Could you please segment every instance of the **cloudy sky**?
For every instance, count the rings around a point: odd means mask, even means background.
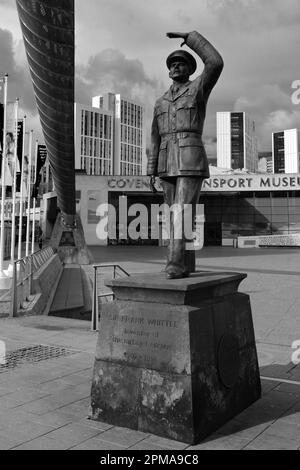
[[[215,156],[216,111],[246,111],[256,120],[260,150],[271,150],[271,132],[300,126],[300,106],[292,103],[292,82],[300,79],[299,55],[300,49],[300,0],[179,0],[75,0],[76,12],[76,100],[89,105],[92,96],[107,91],[120,92],[128,97],[143,102],[146,108],[147,122],[150,122],[154,102],[170,85],[165,63],[166,56],[180,45],[179,40],[170,40],[164,35],[168,31],[188,31],[197,30],[210,40],[223,56],[225,67],[222,75],[210,98],[204,136],[209,155]],[[16,8],[14,0],[0,0],[0,74],[10,73],[9,99],[20,96],[22,108],[30,117],[30,124],[38,129],[39,125],[30,81]],[[201,60],[198,60],[198,74],[202,69]]]

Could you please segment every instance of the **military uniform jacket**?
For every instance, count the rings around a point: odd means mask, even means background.
[[[157,175],[162,178],[176,176],[201,176],[205,178],[209,177],[208,163],[205,149],[202,142],[202,135],[208,97],[219,77],[223,67],[223,61],[220,55],[212,45],[196,31],[189,33],[186,44],[200,56],[204,63],[204,72],[194,80],[180,86],[179,90],[175,94],[172,86],[155,104],[151,135],[151,144],[147,170],[148,175]]]

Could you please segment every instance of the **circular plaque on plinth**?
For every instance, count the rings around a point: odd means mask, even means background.
[[[238,379],[240,362],[239,357],[239,345],[238,341],[235,336],[229,334],[225,334],[221,339],[219,343],[218,350],[218,370],[221,381],[226,388],[233,388],[236,383]]]

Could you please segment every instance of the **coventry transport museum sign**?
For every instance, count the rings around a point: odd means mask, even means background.
[[[203,182],[203,192],[211,192],[260,191],[291,191],[300,190],[300,174],[277,174],[251,175],[246,174],[242,175],[223,175],[213,176]],[[108,179],[108,187],[109,191],[146,191],[150,189],[148,177],[116,177]],[[160,191],[159,181],[157,178],[156,188]]]

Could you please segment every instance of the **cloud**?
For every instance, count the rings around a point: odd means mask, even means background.
[[[192,23],[192,17],[189,15],[187,13],[184,9],[180,9],[179,11],[178,9],[177,16],[178,20],[184,25],[186,26]]]
[[[293,25],[299,23],[300,17],[299,0],[287,0],[283,2],[279,0],[207,0],[208,7],[212,13],[214,13],[222,24],[228,26],[241,30],[254,31]]]
[[[204,143],[207,155],[209,162],[214,164],[216,163],[217,155],[217,141],[216,137],[210,138],[209,137],[204,139]]]
[[[15,44],[11,32],[6,30],[0,29],[0,55],[1,59],[0,68],[0,75],[3,76],[6,72],[8,75],[8,101],[14,101],[17,97],[20,99],[19,104],[19,117],[21,120],[25,114],[27,117],[27,130],[34,129],[35,133],[34,138],[43,141],[43,138],[35,101],[31,79],[24,49],[24,44],[21,42]],[[1,93],[0,95],[0,101],[3,101]],[[4,4],[3,0],[0,4]]]
[[[236,109],[248,111],[256,120],[261,146],[270,148],[271,132],[281,127],[298,127],[298,111],[290,100],[290,87],[293,80],[300,79],[297,58],[299,54],[299,30],[300,17],[299,0],[210,0],[187,0],[183,6],[182,0],[154,0],[150,2],[143,0],[115,0],[111,2],[89,0],[76,2],[76,100],[90,105],[92,96],[107,91],[119,92],[128,97],[143,103],[146,110],[147,134],[149,139],[149,128],[154,102],[170,85],[164,59],[172,50],[179,47],[180,41],[168,40],[164,33],[169,30],[190,31],[194,29],[205,35],[221,53],[224,59],[225,67],[219,82],[210,97],[204,131],[204,139],[208,144],[208,153],[214,154],[213,140],[216,132],[216,112]],[[2,26],[13,32],[13,38],[8,31],[0,30],[0,74],[10,73],[9,94],[12,100],[19,95],[24,101],[22,105],[27,114],[37,114],[23,42],[13,42],[22,38],[14,0],[0,0]],[[198,59],[200,72],[202,61]]]
[[[137,59],[129,59],[121,51],[114,49],[106,49],[89,58],[86,65],[77,65],[75,85],[76,93],[76,101],[89,105],[93,96],[110,91],[123,94],[127,98],[140,102],[144,105],[146,112],[146,125],[149,130],[154,102],[165,90],[161,81],[148,76],[141,61]],[[14,44],[13,35],[8,31],[0,29],[0,40],[1,74],[9,73],[9,101],[20,96],[20,115],[26,114],[28,118],[28,126],[37,125],[37,133],[41,137],[41,131],[38,118],[36,104],[23,41]]]
[[[270,84],[260,86],[259,88],[254,88],[247,90],[245,95],[238,98],[235,104],[235,109],[239,108],[241,109],[246,108],[250,111],[252,110],[261,112],[268,113],[277,109],[284,108],[288,109],[291,105],[291,96],[285,93],[280,89],[278,85]]]
[[[147,75],[141,61],[137,59],[129,59],[121,51],[114,49],[106,49],[89,58],[87,64],[78,66],[76,76],[76,101],[90,105],[92,97],[107,92],[120,93],[127,98],[141,103],[145,107],[146,113],[146,121],[149,127],[155,100],[159,96],[165,91],[162,83],[158,80]]]
[[[289,129],[296,128],[300,129],[300,109],[291,111],[287,110],[278,110],[270,113],[267,117],[262,130],[264,134],[269,135],[273,132],[275,132]]]
[[[1,66],[0,72],[2,76],[6,73],[9,75],[8,82],[8,99],[13,100],[18,97],[19,97],[23,108],[27,111],[33,112],[35,109],[34,95],[30,77],[27,64],[20,65],[16,62],[15,55],[15,49],[12,34],[6,30],[0,29],[0,55],[1,59],[0,68]]]
[[[248,90],[245,94],[237,99],[234,105],[234,111],[246,111],[255,120],[257,132],[259,139],[259,147],[263,150],[271,150],[271,136],[272,132],[280,131],[291,128],[300,128],[300,106],[292,106],[291,98],[292,94],[292,89],[290,94],[284,92],[278,85],[269,84]]]
[[[15,67],[15,63],[13,55],[13,37],[11,33],[9,31],[0,29],[0,48],[1,64],[1,68],[2,74],[5,71],[14,71]]]

